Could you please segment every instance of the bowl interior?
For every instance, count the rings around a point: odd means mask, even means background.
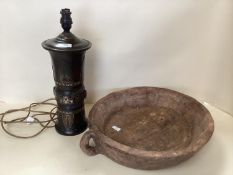
[[[107,136],[118,142],[131,147],[151,151],[160,151],[181,150],[193,143],[195,143],[199,137],[208,125],[210,117],[208,110],[201,104],[194,99],[183,94],[168,89],[156,88],[143,87],[139,88],[134,88],[112,93],[97,102],[92,109],[89,116],[89,121],[91,125],[95,125],[98,129],[100,131]]]

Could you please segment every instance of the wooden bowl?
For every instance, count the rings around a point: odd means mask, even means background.
[[[139,169],[145,169],[150,170],[163,168],[177,164],[189,158],[193,155],[208,142],[214,130],[214,122],[208,110],[203,105],[193,98],[175,91],[163,88],[149,87],[137,87],[112,93],[101,99],[94,105],[89,114],[88,122],[90,130],[83,135],[80,144],[82,150],[88,155],[103,154],[116,162],[129,167]],[[95,145],[89,145],[92,138]]]

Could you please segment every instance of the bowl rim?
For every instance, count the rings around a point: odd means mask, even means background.
[[[140,86],[142,87],[137,87],[129,88],[113,92],[105,96],[96,102],[89,113],[88,117],[88,121],[90,130],[92,130],[100,137],[101,143],[104,143],[111,147],[119,150],[130,155],[139,156],[139,157],[156,158],[154,159],[163,158],[172,158],[182,156],[191,155],[193,154],[202,148],[209,140],[213,134],[214,130],[214,121],[210,113],[204,105],[192,97],[191,97],[180,92],[165,88],[158,87],[144,86]],[[179,150],[158,151],[148,150],[139,149],[134,147],[131,147],[122,143],[118,142],[104,134],[92,121],[95,111],[101,103],[111,96],[115,95],[113,94],[125,92],[132,90],[141,90],[143,89],[154,89],[166,91],[180,95],[189,99],[200,106],[204,111],[204,115],[203,116],[207,117],[208,121],[207,120],[208,124],[205,129],[200,135],[198,139],[194,142],[193,142],[183,149]]]

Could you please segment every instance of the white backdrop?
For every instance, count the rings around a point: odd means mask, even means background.
[[[233,114],[233,0],[103,0],[39,0],[0,0],[0,6],[1,11],[0,22],[0,100],[10,103],[31,102],[41,100],[53,96],[52,89],[54,85],[50,57],[47,51],[43,50],[40,44],[44,40],[56,36],[62,31],[59,22],[60,16],[59,12],[61,8],[70,8],[72,12],[73,24],[72,33],[91,41],[94,45],[87,53],[85,67],[85,84],[88,91],[88,101],[93,102],[114,89],[136,86],[157,86],[171,88],[190,95],[200,100],[209,102]]]

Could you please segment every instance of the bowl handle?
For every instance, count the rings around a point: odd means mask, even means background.
[[[90,130],[85,133],[84,134],[81,139],[80,144],[80,146],[83,152],[90,156],[94,156],[98,154],[99,154],[97,147],[98,147],[97,142],[98,144],[97,139],[97,137],[95,133],[96,132],[94,132]],[[95,146],[90,146],[90,142],[89,144],[90,139],[93,139]]]

